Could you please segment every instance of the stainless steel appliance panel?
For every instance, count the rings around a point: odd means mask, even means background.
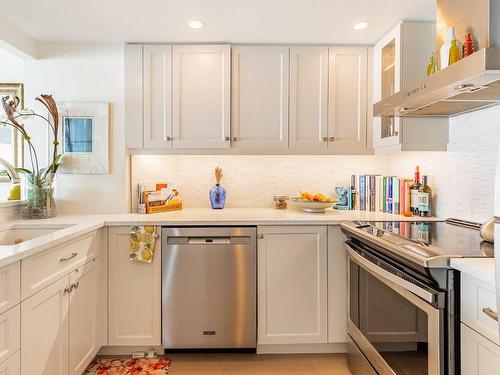
[[[221,349],[256,348],[256,228],[246,227],[216,227],[208,228],[162,228],[162,337],[163,347],[169,349],[199,349],[214,348]]]
[[[362,256],[346,243],[348,258],[348,296],[349,300],[348,323],[348,334],[378,374],[403,375],[411,374],[428,375],[444,375],[443,361],[444,349],[441,341],[444,315],[442,310],[431,305],[429,300],[436,300],[430,296],[430,289],[411,284],[412,280],[406,275],[397,279]],[[352,355],[349,351],[349,363],[359,363],[359,354]],[[352,372],[356,375],[361,375],[366,372]],[[407,288],[410,284],[414,287]]]

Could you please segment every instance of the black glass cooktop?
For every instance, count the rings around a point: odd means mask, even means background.
[[[409,243],[422,245],[418,246],[422,250],[426,248],[434,256],[451,256],[449,255],[464,257],[494,257],[494,245],[482,239],[479,230],[479,225],[475,226],[466,226],[456,223],[456,221],[444,221],[442,222],[374,222],[364,223],[371,225],[361,229],[386,241],[402,246]]]

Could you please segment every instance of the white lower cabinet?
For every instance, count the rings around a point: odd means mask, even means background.
[[[98,321],[106,318],[99,315],[101,308],[98,298],[98,268],[96,260],[94,260],[70,275],[70,283],[73,287],[73,291],[69,295],[70,300],[69,321],[69,375],[81,375],[97,353],[100,347],[98,337]]]
[[[95,255],[84,264],[61,275],[61,270],[54,268],[51,262],[42,263],[37,273],[47,275],[47,279],[56,280],[20,303],[21,316],[20,343],[21,350],[20,371],[21,375],[80,375],[90,363],[102,345],[108,344],[102,332],[106,326],[101,323],[106,321],[106,249],[103,242],[103,231],[98,231],[92,235],[92,243],[86,247],[86,253]],[[53,248],[38,256],[40,257],[53,255]],[[77,240],[67,246],[79,245],[81,241]]]
[[[461,375],[490,375],[497,374],[500,368],[500,346],[498,346],[473,330],[463,323],[461,325],[461,359]]]
[[[7,266],[0,268],[0,314],[6,311],[14,306],[20,302],[20,262],[16,262]]]
[[[328,343],[345,343],[347,339],[347,258],[344,246],[346,238],[339,226],[329,226],[328,229]]]
[[[20,309],[19,304],[14,307],[0,315],[0,364],[6,360],[16,352],[20,349]]]
[[[141,263],[129,261],[130,233],[130,226],[125,227],[113,227],[109,229],[108,245],[109,251],[109,309],[108,332],[109,346],[128,346],[161,345],[161,260],[160,239],[157,243],[157,248],[152,263]]]
[[[327,310],[327,226],[264,226],[258,228],[258,344],[319,344],[328,342]]]
[[[21,346],[22,350],[21,361],[22,375],[63,375],[68,373],[68,339],[69,317],[69,277],[64,277],[21,303]]]
[[[0,364],[0,375],[19,375],[20,373],[20,351],[18,351],[13,355],[8,359],[8,360],[3,363]]]

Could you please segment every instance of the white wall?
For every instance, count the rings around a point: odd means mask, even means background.
[[[25,68],[25,92],[28,106],[39,110],[33,99],[42,93],[52,94],[57,101],[95,101],[110,102],[110,175],[58,175],[56,189],[58,209],[59,213],[109,213],[124,212],[128,211],[127,156],[124,146],[123,103],[124,87],[123,44],[91,44],[39,43],[38,60],[26,61]],[[38,150],[43,154],[43,162],[47,164],[47,128],[39,124],[31,126],[29,130]]]
[[[0,83],[22,83],[24,80],[24,60],[0,48]]]

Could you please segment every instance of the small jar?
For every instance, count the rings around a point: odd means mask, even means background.
[[[276,209],[287,209],[287,200],[289,199],[288,196],[282,195],[275,195],[273,198],[273,207]]]

